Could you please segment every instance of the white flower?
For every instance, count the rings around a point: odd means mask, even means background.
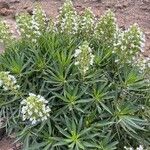
[[[143,149],[145,148],[141,145],[135,149],[132,147],[128,147],[124,146],[124,149],[127,150],[149,150],[147,149]]]
[[[44,115],[40,112],[39,111],[39,116],[42,117]]]
[[[74,65],[75,63],[76,67],[77,65],[82,74],[86,74],[86,73],[89,69],[90,66],[93,65],[94,61],[94,57],[96,57],[92,54],[92,50],[89,46],[88,42],[85,41],[80,47],[79,45],[79,48],[75,50],[75,52],[73,56],[75,57],[75,60],[76,58]]]
[[[74,57],[77,57],[81,52],[81,50],[80,49],[76,49],[75,52]]]
[[[132,65],[138,67],[140,72],[142,73],[146,71],[144,70],[147,70],[150,66],[150,60],[148,56],[147,58],[142,55],[143,54],[137,53],[135,57],[134,55],[132,58]]]
[[[36,39],[32,39],[32,42],[35,43],[38,41]]]
[[[78,61],[74,63],[76,64],[74,65],[79,65],[79,61]]]
[[[138,53],[140,52],[144,52],[145,42],[145,37],[138,26],[138,25],[135,24],[131,26],[125,31],[117,31],[116,33],[116,37],[114,43],[114,49],[115,53],[119,56],[121,60],[126,60],[127,62],[132,61],[132,57],[136,55],[137,51]]]
[[[135,150],[144,150],[142,145],[141,145]]]
[[[85,10],[83,14],[80,18],[81,18],[79,24],[80,27],[79,30],[81,33],[82,34],[86,35],[87,36],[92,36],[92,34],[94,31],[94,21],[95,23],[94,17],[95,17],[93,13],[90,8],[89,8],[85,9]]]
[[[36,122],[36,120],[32,120],[32,124],[35,124]]]
[[[29,93],[29,96],[37,96],[35,94],[31,93]]]
[[[60,11],[60,14],[58,18],[59,22],[58,20],[59,31],[62,33],[64,32],[68,34],[76,34],[78,30],[79,23],[78,23],[79,21],[78,16],[76,12],[73,7],[73,5],[71,1],[67,1],[63,6]]]
[[[34,124],[40,121],[42,121],[47,120],[50,115],[49,114],[51,110],[49,107],[49,106],[46,105],[48,102],[45,98],[39,95],[36,95],[32,93],[29,93],[29,97],[28,97],[21,102],[22,108],[23,120],[30,120],[32,124]]]
[[[115,63],[119,62],[119,59],[117,59],[116,58]]]
[[[32,36],[27,34],[26,37],[29,38]]]
[[[84,71],[85,74],[86,72],[89,68],[88,67],[84,67],[83,71]]]
[[[91,59],[90,60],[90,65],[93,65],[95,56],[92,54],[90,54]]]
[[[17,83],[16,79],[12,74],[11,76],[9,72],[0,72],[0,86],[2,86],[2,87],[5,91],[10,90],[17,90],[17,89],[21,87],[15,83]]]

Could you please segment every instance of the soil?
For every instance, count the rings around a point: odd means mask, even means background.
[[[74,5],[77,10],[79,13],[83,11],[86,7],[91,7],[96,16],[96,17],[100,17],[106,10],[110,9],[114,11],[118,20],[118,23],[121,28],[125,29],[127,28],[134,23],[138,23],[140,27],[143,31],[145,33],[146,39],[146,45],[144,55],[150,57],[150,0],[73,0]],[[46,12],[47,15],[55,19],[58,14],[59,7],[63,4],[64,0],[0,0],[0,13],[1,17],[6,20],[9,24],[12,31],[15,32],[15,25],[16,27],[15,20],[15,16],[17,13],[26,11],[32,14],[33,7],[35,2],[40,4]],[[0,142],[0,150],[16,150],[16,146],[14,149],[12,142],[14,141],[10,138],[4,137]],[[1,53],[4,49],[2,45],[0,45],[0,51]],[[5,2],[5,8],[1,3],[1,2]]]
[[[0,150],[21,150],[20,146],[21,148],[21,144],[19,143],[14,143],[15,139],[13,138],[9,138],[11,137],[4,136],[0,142]]]

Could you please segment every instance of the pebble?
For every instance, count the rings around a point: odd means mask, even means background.
[[[0,9],[4,8],[9,9],[10,7],[8,3],[4,1],[0,1]]]
[[[27,8],[27,12],[31,15],[33,15],[33,8]]]
[[[10,0],[10,3],[20,3],[20,0]]]
[[[0,15],[4,16],[8,16],[9,15],[14,14],[14,10],[12,9],[3,8],[1,9],[0,10]]]

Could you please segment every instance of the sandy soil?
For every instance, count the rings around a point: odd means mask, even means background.
[[[8,137],[4,137],[0,142],[0,150],[19,150],[20,148],[20,144],[18,143],[19,144],[14,144],[14,139]]]
[[[106,10],[111,9],[114,11],[118,20],[119,26],[124,29],[128,28],[128,27],[134,23],[138,23],[141,28],[145,34],[146,36],[146,44],[144,56],[150,56],[150,0],[74,0],[74,5],[78,12],[82,12],[83,11],[85,7],[91,7],[96,16],[96,17],[100,17]],[[15,23],[14,16],[18,13],[24,11],[32,12],[33,6],[35,1],[41,4],[46,13],[49,17],[55,18],[58,14],[58,8],[63,4],[63,0],[0,0],[1,3],[1,1],[5,1],[9,3],[10,8],[9,8],[11,11],[10,15],[2,16],[3,19],[7,20],[10,25],[11,28],[14,32],[15,28]],[[12,140],[6,137],[4,137],[0,142],[0,150],[16,150],[16,148],[13,148]],[[0,51],[2,51],[4,47],[0,46]]]

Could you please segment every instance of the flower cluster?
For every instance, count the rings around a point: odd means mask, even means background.
[[[58,17],[59,19],[58,24],[57,24],[60,31],[60,32],[64,33],[64,32],[68,34],[76,34],[78,31],[78,25],[79,27],[78,23],[79,24],[78,22],[79,18],[76,11],[74,9],[72,2],[69,0],[67,2],[66,0],[66,4],[65,2],[63,6],[60,10],[60,15]]]
[[[22,38],[26,39],[27,37],[27,39],[31,38],[31,32],[32,34],[31,25],[32,25],[31,22],[31,16],[27,13],[22,13],[16,16],[17,27],[17,31],[20,36],[21,33]]]
[[[37,6],[36,6],[33,11],[32,19],[31,24],[32,22],[32,26],[31,27],[35,36],[35,37],[39,37],[41,34],[42,33],[44,32],[46,28],[47,20],[46,14],[42,9],[41,7]]]
[[[95,37],[100,40],[101,43],[105,43],[107,45],[105,46],[110,45],[111,45],[114,40],[114,39],[116,32],[117,29],[116,20],[114,13],[112,13],[109,9],[100,19],[97,23],[94,32],[95,30]]]
[[[146,150],[148,149],[143,149],[145,148],[141,145],[135,149],[133,147],[129,147],[129,148],[125,146],[124,149],[127,150]]]
[[[129,62],[131,62],[133,56],[135,56],[137,52],[141,51],[143,52],[145,40],[143,33],[140,31],[139,27],[135,24],[133,25],[127,30],[121,33],[120,32],[120,36],[118,36],[118,38],[117,42],[114,42],[114,52],[119,54],[119,55],[123,57],[124,58],[120,58],[120,59],[124,59],[128,61]],[[124,53],[123,54],[123,55],[120,54]]]
[[[95,16],[92,11],[88,8],[87,10],[86,8],[82,16],[81,17],[79,24],[79,33],[85,36],[86,37],[90,36],[88,35],[93,35],[94,29]]]
[[[84,76],[88,70],[91,64],[92,66],[94,62],[94,55],[92,54],[92,50],[89,46],[89,43],[85,41],[80,47],[79,45],[79,48],[75,50],[74,56],[76,61],[75,60],[75,65],[78,66],[79,69]]]
[[[136,56],[132,57],[132,64],[133,66],[137,66],[140,72],[143,73],[149,68],[150,68],[150,58],[149,57],[145,57],[140,53],[139,52]]]
[[[41,7],[36,6],[33,11],[33,13],[32,18],[29,14],[25,13],[21,14],[18,16],[17,17],[16,22],[17,20],[17,24],[22,36],[25,38],[31,39],[32,42],[36,43],[38,38],[40,37],[40,36],[46,29],[47,20],[45,12],[43,11]]]
[[[9,72],[0,72],[0,87],[2,87],[5,91],[12,90],[17,90],[20,86],[15,83],[17,83],[16,79],[12,74],[11,76]]]
[[[41,121],[47,120],[50,115],[51,114],[49,114],[51,110],[50,110],[49,106],[47,106],[48,101],[43,97],[39,95],[36,95],[32,93],[31,94],[30,92],[29,97],[28,97],[21,102],[22,106],[23,104],[22,108],[23,120],[28,120],[32,122],[32,124],[34,124]]]
[[[9,29],[9,25],[8,27],[7,22],[3,21],[0,21],[0,42],[4,43],[6,45],[11,43],[9,42],[11,42],[13,38],[11,33]]]
[[[47,25],[46,31],[49,33],[50,32],[54,32],[52,33],[58,32],[57,26],[56,22],[55,22],[51,19],[49,19],[49,21]]]

